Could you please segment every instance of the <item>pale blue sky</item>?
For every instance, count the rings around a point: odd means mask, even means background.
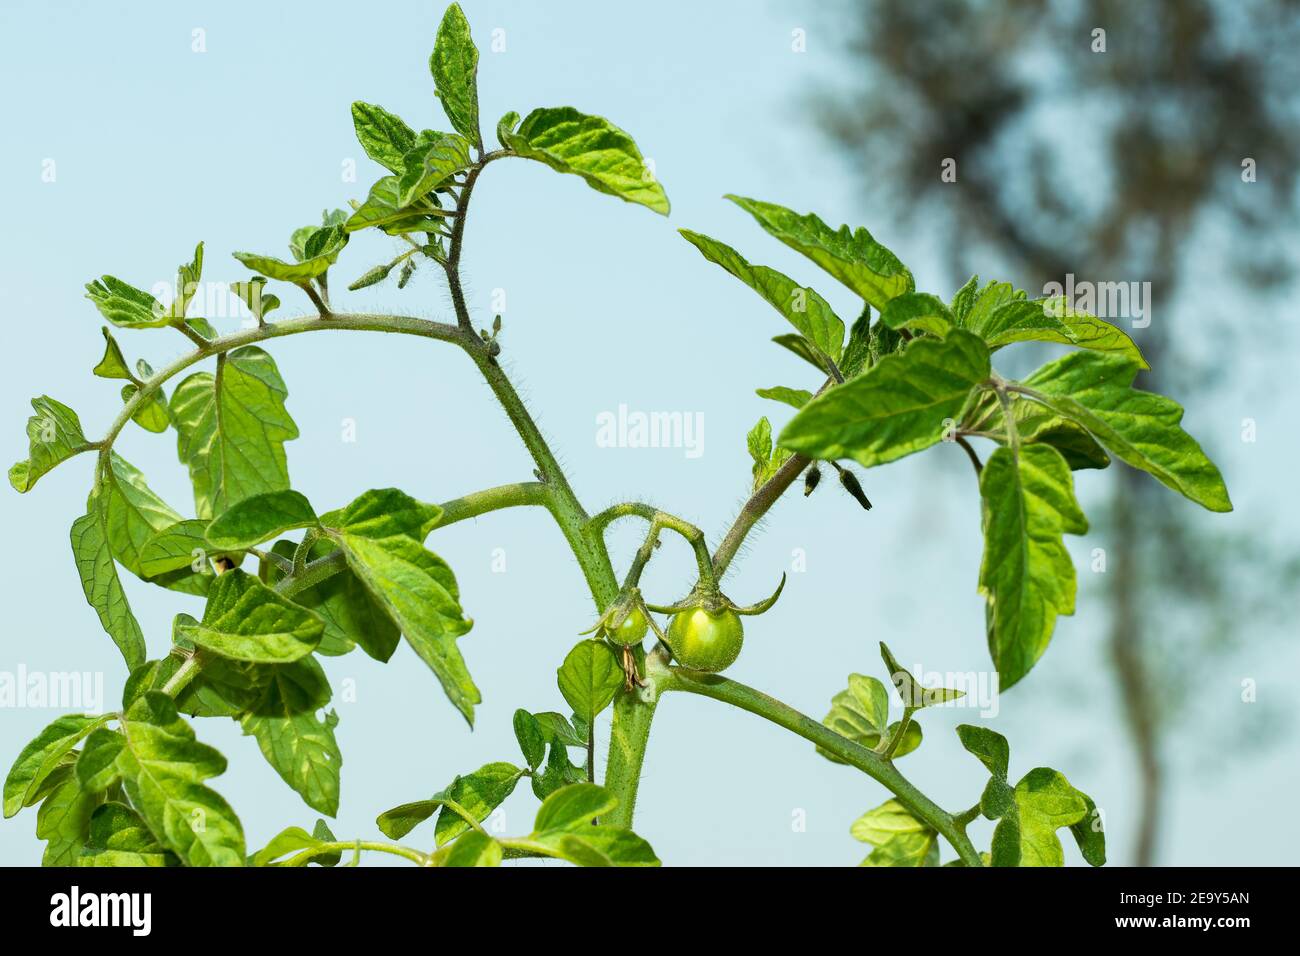
[[[674,230],[696,228],[815,285],[849,319],[853,299],[719,197],[735,191],[875,228],[873,216],[801,107],[813,84],[834,79],[836,33],[792,3],[549,4],[472,1],[464,5],[482,54],[479,84],[485,131],[506,111],[565,104],[612,118],[652,157],[674,207],[669,221],[523,160],[494,164],[477,187],[463,264],[471,308],[486,325],[494,289],[506,290],[504,360],[592,512],[617,499],[643,498],[698,522],[716,541],[744,496],[750,470],[743,436],[761,414],[783,422],[782,408],[754,397],[756,386],[815,387],[799,362],[766,341],[783,330],[776,314],[698,255]],[[6,145],[0,152],[0,190],[9,225],[0,274],[8,363],[0,388],[7,455],[21,458],[28,398],[45,392],[79,410],[88,434],[100,433],[118,409],[116,386],[88,374],[102,352],[98,315],[82,295],[83,283],[107,271],[144,288],[168,279],[199,238],[207,243],[206,279],[244,279],[231,249],[282,253],[290,231],[364,193],[380,172],[354,143],[348,106],[356,98],[382,104],[416,126],[444,127],[426,65],[442,6],[429,0],[374,3],[9,3],[0,14]],[[904,664],[949,672],[987,669],[981,601],[974,590],[980,551],[977,489],[961,451],[946,446],[862,477],[876,508],[866,515],[834,488],[783,503],[753,540],[726,587],[743,604],[767,594],[800,548],[808,559],[774,611],[749,625],[745,654],[730,673],[820,718],[850,672],[880,673],[875,643],[886,638]],[[325,662],[336,689],[351,680],[357,700],[337,703],[344,763],[339,837],[372,837],[378,811],[431,793],[487,761],[518,759],[510,721],[513,708],[560,709],[553,671],[593,616],[579,572],[545,513],[505,512],[447,529],[427,542],[455,567],[474,630],[461,645],[485,699],[471,734],[419,660],[405,647],[384,667],[357,653]],[[463,355],[437,343],[342,332],[273,343],[302,437],[287,447],[294,483],[320,508],[336,507],[367,488],[394,485],[432,502],[531,474],[528,458]],[[667,863],[855,864],[866,852],[847,835],[851,820],[888,796],[875,784],[763,721],[703,699],[672,697],[659,709],[636,824]],[[1011,737],[1013,770],[1058,767],[1104,808],[1117,859],[1127,857],[1134,790],[1107,682],[1079,677],[1103,662],[1104,601],[1082,558],[1106,542],[1087,536],[1070,542],[1080,566],[1079,616],[1061,620],[1054,645],[1026,684],[1004,698],[994,727]],[[66,537],[90,483],[88,459],[61,466],[28,495],[0,494],[9,541],[0,558],[8,605],[0,671],[102,670],[110,703],[125,679],[120,658],[82,598]],[[1280,789],[1297,784],[1293,740],[1176,783],[1166,862],[1291,863],[1300,821],[1271,815]],[[1294,435],[1278,397],[1253,385],[1284,362],[1261,349],[1229,401],[1189,405],[1187,423],[1224,461],[1241,528],[1296,521],[1294,506],[1278,515],[1273,474],[1294,460]],[[241,814],[251,847],[314,816],[229,721],[201,720],[196,731],[228,755],[231,769],[213,783]],[[335,306],[448,318],[448,300],[432,273],[348,295],[345,282],[393,254],[395,240],[364,234],[351,243],[334,272]],[[984,781],[950,729],[975,713],[948,709],[925,717],[926,745],[903,768],[940,802],[955,809],[975,801]],[[703,452],[597,447],[596,417],[618,408],[703,414]],[[1233,715],[1241,678],[1258,678],[1261,696],[1290,699],[1296,649],[1266,635],[1204,690],[1203,715]],[[191,500],[173,438],[128,429],[118,449],[181,511]],[[156,657],[166,652],[173,615],[199,602],[130,580],[128,592]],[[937,235],[881,235],[912,267],[921,285],[947,295]],[[673,542],[651,564],[646,589],[667,601],[690,586],[690,556]],[[0,763],[6,764],[57,710],[0,710]],[[32,811],[0,825],[0,862],[35,863],[40,854]],[[127,353],[161,363],[186,348],[180,336],[164,330],[117,336]],[[536,803],[525,786],[506,805],[510,832],[527,832]],[[1088,473],[1079,482],[1084,501],[1101,502],[1113,475]],[[1260,443],[1244,451],[1237,435],[1243,415],[1259,419]],[[641,531],[631,523],[614,535],[624,563]],[[807,53],[791,52],[794,28],[808,28]],[[493,550],[505,549],[506,573],[492,573]],[[357,442],[341,441],[344,419],[356,421]],[[489,51],[495,28],[504,29],[505,52]],[[348,159],[358,162],[358,183],[340,176]],[[193,52],[193,30],[203,29],[207,52]],[[44,161],[55,161],[56,181],[42,182]],[[286,314],[307,306],[288,289]]]

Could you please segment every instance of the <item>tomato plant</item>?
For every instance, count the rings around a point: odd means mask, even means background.
[[[746,436],[753,463],[745,505],[715,548],[692,521],[638,501],[589,515],[498,360],[506,344],[500,319],[477,329],[462,290],[460,262],[472,195],[488,165],[521,157],[582,178],[596,190],[667,216],[670,202],[630,136],[609,121],[566,106],[506,114],[496,125],[496,147],[484,145],[477,88],[478,54],[459,6],[444,15],[429,67],[452,133],[418,131],[379,105],[353,104],[356,136],[384,172],[361,199],[291,233],[289,258],[242,251],[233,255],[252,274],[232,284],[254,321],[225,336],[191,309],[205,266],[202,243],[181,267],[170,304],[111,275],[88,284],[87,296],[107,322],[97,376],[121,382],[122,405],[104,436],[87,438],[75,411],[47,395],[33,400],[28,457],[9,470],[10,484],[26,493],[53,467],[85,454],[94,465],[87,510],[72,523],[71,544],[87,600],[130,671],[120,710],[59,717],[20,752],[2,787],[5,816],[34,805],[46,865],[334,866],[344,853],[385,852],[423,865],[495,865],[508,858],[547,856],[582,865],[657,865],[657,854],[632,828],[638,782],[656,707],[675,692],[714,698],[765,719],[879,782],[891,796],[851,825],[875,866],[1000,865],[1061,865],[1060,830],[1069,830],[1089,864],[1105,862],[1104,830],[1094,801],[1057,770],[1039,767],[1013,779],[1008,741],[985,726],[960,725],[960,742],[972,754],[969,810],[945,811],[903,776],[896,762],[922,745],[919,711],[960,698],[961,690],[923,686],[880,645],[883,668],[903,707],[893,721],[887,683],[853,673],[821,722],[721,674],[743,650],[742,615],[761,620],[785,587],[750,605],[734,604],[718,584],[752,528],[801,476],[808,495],[828,468],[864,509],[872,507],[851,467],[872,468],[950,441],[965,449],[978,479],[985,547],[978,575],[992,663],[1004,689],[1024,679],[1048,647],[1057,617],[1075,612],[1075,571],[1063,538],[1088,528],[1072,488],[1075,469],[1108,467],[1112,455],[1210,511],[1231,510],[1222,476],[1180,424],[1182,409],[1170,399],[1131,387],[1145,358],[1126,333],[1055,298],[1032,299],[1008,283],[969,281],[948,300],[917,290],[911,271],[870,234],[753,198],[727,197],[772,237],[795,250],[862,299],[861,313],[847,325],[819,293],[709,237],[681,230],[703,256],[751,288],[792,327],[775,341],[807,363],[808,387],[776,386],[757,393],[795,410],[778,433],[764,416]],[[570,547],[592,596],[595,625],[561,659],[556,685],[567,711],[518,709],[513,721],[521,756],[491,762],[377,816],[387,841],[339,840],[325,822],[289,826],[263,847],[248,847],[237,813],[208,783],[226,769],[225,757],[197,739],[195,718],[234,718],[308,808],[329,817],[339,809],[341,760],[321,656],[360,652],[387,662],[403,641],[429,668],[451,705],[471,725],[481,696],[456,643],[470,628],[452,568],[427,545],[446,526],[516,506],[545,508]],[[419,337],[458,348],[478,369],[535,462],[535,480],[483,489],[435,505],[387,487],[326,510],[291,487],[285,444],[297,436],[286,385],[264,344],[285,336],[335,330],[367,330]],[[417,267],[441,271],[447,283],[455,321],[354,313],[336,305],[330,289],[354,233],[373,228],[404,244],[401,253],[360,273],[349,291],[393,279],[402,288]],[[131,426],[172,433],[193,486],[193,509],[175,510],[114,447]],[[203,602],[201,617],[178,613],[166,655],[154,659],[122,586],[121,572]],[[641,575],[666,533],[690,544],[697,583],[686,597],[643,596]],[[194,348],[158,370],[128,361],[112,330],[171,329]],[[540,803],[532,831],[511,837],[487,834],[481,822],[526,779]],[[1032,340],[1073,349],[1019,381],[998,373],[991,362],[998,350]],[[627,568],[615,569],[604,535],[613,521],[641,521],[647,534]],[[605,778],[595,781],[596,717],[613,709]],[[307,296],[315,312],[282,319],[280,294],[291,286]],[[984,853],[966,832],[979,815],[997,823]],[[414,846],[397,842],[434,817]],[[972,442],[992,444],[985,460]]]

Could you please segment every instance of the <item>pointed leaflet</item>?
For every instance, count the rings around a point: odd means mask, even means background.
[[[1072,345],[1096,351],[1123,354],[1143,368],[1149,367],[1137,346],[1127,334],[1117,327],[1085,312],[1075,311],[1063,296],[1036,300],[1018,299],[1005,302],[988,314],[979,314],[970,329],[984,338],[992,350],[1017,342],[1040,341]]]
[[[953,315],[940,299],[932,295],[921,293],[907,292],[891,300],[882,312],[881,321],[891,329],[925,332],[940,338],[945,337],[954,323]]]
[[[291,664],[270,667],[263,698],[239,720],[244,732],[255,737],[265,758],[287,784],[302,796],[307,806],[333,817],[338,811],[342,757],[333,731],[339,719],[333,710],[320,719],[316,714],[331,696],[327,679],[315,657],[305,657]]]
[[[298,261],[291,263],[275,257],[242,251],[231,253],[235,258],[253,271],[272,279],[300,283],[317,278],[325,273],[335,262],[348,241],[348,235],[341,223],[323,227],[307,227],[313,230],[301,248],[293,250]]]
[[[379,106],[358,101],[353,103],[351,109],[357,139],[369,157],[398,175],[403,171],[402,158],[415,144],[416,134],[402,119]]]
[[[481,148],[476,74],[479,54],[472,40],[469,25],[459,5],[453,2],[446,10],[437,34],[434,50],[430,59],[430,70],[435,82],[435,90],[446,114],[455,129],[470,142]]]
[[[32,398],[31,405],[36,414],[28,419],[26,429],[29,440],[29,458],[13,465],[8,471],[9,480],[13,488],[22,494],[29,490],[39,478],[64,461],[91,448],[83,433],[78,416],[71,408],[47,396]]]
[[[852,824],[850,831],[855,839],[872,845],[874,849],[860,865],[865,866],[910,867],[937,866],[939,861],[938,834],[913,816],[897,800],[891,800],[865,814]]]
[[[1087,429],[1104,447],[1131,466],[1147,472],[1162,483],[1209,510],[1221,513],[1233,510],[1222,476],[1194,439],[1180,427],[1184,409],[1168,397],[1131,388],[1138,369],[1137,363],[1121,356],[1078,351],[1046,364],[1022,383],[1026,395]]]
[[[332,530],[328,534],[341,545],[350,568],[402,632],[407,641],[434,672],[450,700],[472,725],[473,706],[482,700],[457,646],[456,639],[471,630],[472,622],[464,618],[454,574],[442,559],[426,550],[414,539],[400,533],[375,540],[360,534]]]
[[[780,447],[774,448],[771,439],[771,427],[767,418],[763,416],[747,435],[747,447],[753,460],[752,473],[752,489],[756,490],[768,481],[790,457],[790,450]]]
[[[178,634],[198,646],[223,657],[258,663],[284,664],[309,655],[319,642],[325,625],[317,615],[284,597],[237,567],[219,576],[211,589],[202,622],[198,624],[184,624],[178,627]]]
[[[903,352],[885,357],[858,377],[813,399],[786,425],[779,438],[780,445],[813,458],[831,460],[850,456],[865,467],[883,464],[941,442],[950,421],[958,418],[972,388],[990,376],[988,349],[978,337],[956,329],[943,340],[920,339],[911,343]]]
[[[186,593],[205,594],[211,579],[201,561],[197,563],[202,570],[195,572],[193,568],[175,564],[176,571],[153,575],[145,574],[143,563],[144,549],[164,531],[180,523],[180,516],[147,486],[142,472],[113,452],[109,457],[109,468],[101,470],[101,491],[106,501],[106,528],[112,556],[133,573],[161,586]],[[190,564],[196,563],[192,554]]]
[[[404,171],[398,179],[396,200],[399,207],[408,207],[435,189],[443,185],[454,175],[470,165],[470,142],[458,134],[442,134],[435,139],[417,143],[403,158]],[[422,210],[411,210],[411,214],[417,214]]]
[[[432,231],[438,228],[438,219],[452,214],[447,211],[426,206],[410,207],[402,205],[401,181],[398,176],[387,176],[377,181],[371,188],[365,203],[358,207],[345,224],[345,229],[350,233],[372,226],[377,227],[390,234],[402,234],[415,231]]]
[[[134,377],[118,344],[107,327],[101,327],[101,331],[105,339],[105,351],[102,358],[92,371],[97,376],[112,379],[132,380]]]
[[[315,832],[310,834],[299,827],[289,827],[277,834],[265,847],[254,854],[248,862],[254,866],[271,866],[300,867],[316,861],[320,866],[335,866],[340,858],[340,851],[329,849],[327,845],[336,841],[323,820],[318,820]],[[290,854],[294,855],[286,859],[280,859]]]
[[[681,229],[680,234],[696,247],[708,260],[720,266],[754,290],[826,356],[837,363],[841,357],[844,337],[844,324],[827,303],[815,290],[800,286],[782,273],[765,266],[752,265],[731,247],[701,234]]]
[[[401,634],[382,606],[376,603],[366,588],[351,570],[343,569],[312,587],[293,593],[294,603],[312,610],[324,621],[325,629],[316,653],[331,656],[345,654],[358,645],[371,657],[382,662],[389,660],[400,641]],[[315,542],[308,555],[309,560],[316,560],[338,549],[332,540],[325,539]],[[293,559],[298,546],[296,542],[285,540],[276,543],[272,550],[289,560]],[[273,567],[268,582],[274,584],[283,577],[283,573]]]
[[[1010,283],[991,281],[981,288],[978,285],[978,277],[974,276],[955,296],[952,306],[952,313],[958,327],[972,330],[983,327],[993,313],[1006,304],[1027,299],[1027,295],[1024,291],[1015,289]]]
[[[174,702],[166,695],[152,690],[137,701],[120,720],[123,743],[117,762],[128,798],[159,842],[174,852],[189,866],[243,866],[245,850],[242,828],[232,809],[220,795],[204,785],[202,781],[225,772],[226,760],[217,750],[196,741],[191,727],[177,714]]]
[[[168,325],[172,320],[169,310],[153,296],[110,275],[104,275],[100,279],[86,285],[86,297],[92,301],[103,317],[116,326],[127,328],[153,328]]]
[[[211,571],[206,559],[210,546],[205,536],[207,521],[203,519],[186,519],[169,525],[154,533],[139,550],[139,574],[148,580],[188,567],[197,575],[208,576]]]
[[[102,726],[110,719],[110,715],[73,714],[60,717],[43,729],[40,734],[23,748],[8,773],[3,786],[3,811],[6,818],[11,817],[33,802],[47,778],[59,767],[65,756],[96,728]]]
[[[224,511],[207,526],[204,536],[214,549],[226,551],[246,550],[290,530],[315,526],[318,521],[310,503],[301,493],[287,489],[255,495],[241,500]]]
[[[890,299],[914,289],[913,276],[893,253],[877,242],[864,227],[852,232],[846,224],[835,231],[814,214],[800,215],[782,206],[728,194],[729,199],[751,214],[768,233],[806,256],[878,310],[883,310]]]
[[[1004,690],[1024,677],[1043,653],[1050,641],[1058,614],[1074,614],[1076,584],[1075,569],[1063,541],[1063,533],[1084,534],[1089,525],[1075,500],[1071,473],[1062,455],[1049,445],[1021,445],[1018,454],[1011,448],[998,448],[986,462],[980,477],[985,543],[979,578],[980,591],[990,603],[988,644]]]
[[[571,107],[533,109],[514,132],[510,128],[515,114],[507,114],[497,129],[503,145],[521,156],[542,162],[559,172],[579,175],[595,190],[644,206],[666,216],[670,210],[668,198],[631,137],[622,130],[602,117],[583,114]]]
[[[762,388],[755,390],[758,397],[780,402],[799,410],[813,398],[812,393],[806,390],[789,388],[784,386],[776,386],[768,388]]]
[[[350,534],[379,539],[397,535],[405,535],[422,543],[442,516],[442,507],[417,500],[396,488],[368,490],[343,508],[328,512],[320,517],[320,523],[329,528]]]
[[[435,840],[439,847],[470,829],[470,825],[458,811],[447,805],[448,800],[480,822],[484,819],[511,794],[525,770],[505,762],[498,762],[485,765],[472,773],[457,776],[449,786],[429,799],[408,803],[384,812],[375,821],[381,832],[393,839],[399,839],[434,813],[441,810],[435,830]]]
[[[242,499],[265,492],[288,489],[289,483],[284,443],[298,436],[298,429],[284,407],[287,389],[271,357],[259,347],[245,347],[218,357],[216,376],[205,372],[190,376],[177,387],[171,399],[171,413],[178,432],[178,456],[189,467],[198,517],[211,519]]]
[[[956,689],[940,687],[928,687],[922,684],[908,671],[902,667],[884,642],[879,643],[882,660],[885,664],[891,679],[905,707],[914,710],[945,703],[965,696],[964,692]]]
[[[70,536],[74,556],[87,601],[96,611],[104,628],[122,653],[129,669],[135,669],[144,663],[146,656],[144,636],[136,618],[130,608],[119,578],[110,547],[107,516],[107,492],[102,489],[88,502],[88,512],[73,523]]]
[[[573,647],[557,670],[557,680],[561,693],[577,715],[583,718],[588,724],[611,703],[624,681],[622,667],[613,648],[605,641],[583,640]]]

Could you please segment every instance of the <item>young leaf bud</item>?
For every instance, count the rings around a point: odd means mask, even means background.
[[[821,477],[821,473],[816,463],[814,463],[805,471],[804,488],[804,497],[809,496],[819,484]]]
[[[847,492],[866,510],[871,510],[872,505],[854,474],[846,469],[839,469],[839,475],[841,483]]]

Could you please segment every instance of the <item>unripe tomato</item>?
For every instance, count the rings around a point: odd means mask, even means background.
[[[667,641],[675,657],[683,666],[696,670],[712,673],[720,672],[732,664],[739,655],[743,641],[743,626],[739,616],[733,610],[725,609],[718,613],[711,613],[701,606],[676,613],[671,620],[667,632]]]
[[[638,608],[633,607],[629,612],[618,627],[607,632],[609,639],[618,644],[626,646],[636,646],[642,642],[648,630],[648,622],[643,612]]]

